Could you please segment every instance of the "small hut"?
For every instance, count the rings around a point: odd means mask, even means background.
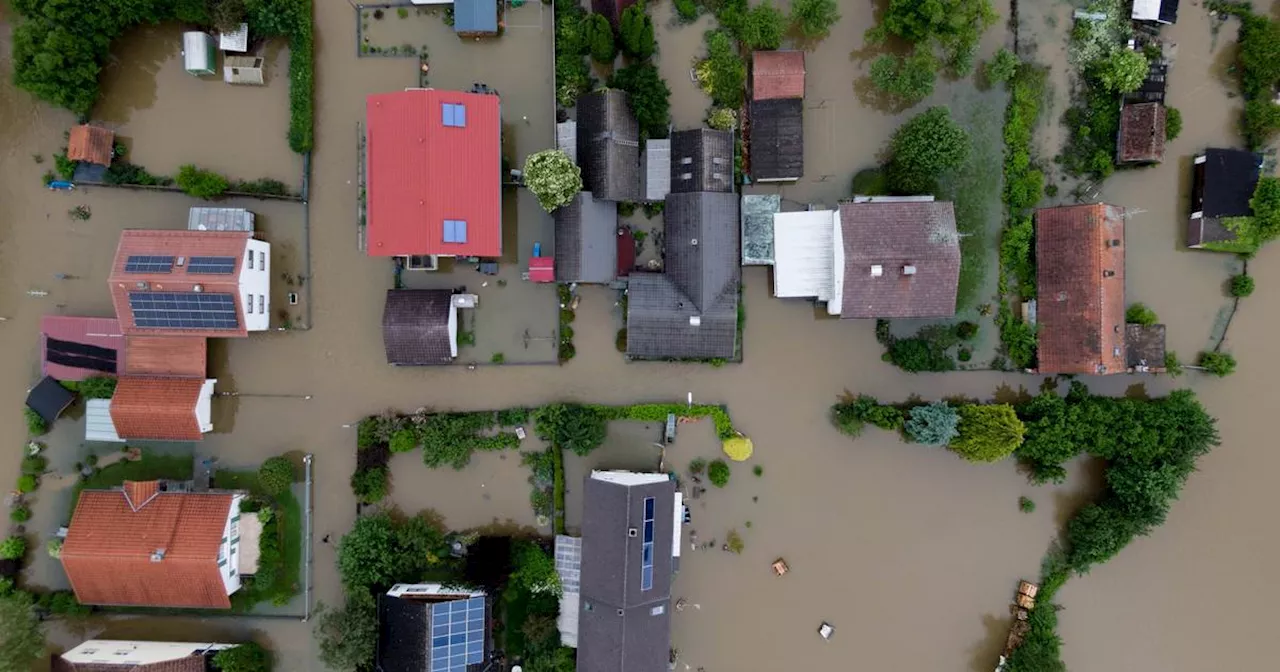
[[[192,31],[183,33],[183,45],[184,69],[190,74],[195,76],[212,75],[216,73],[216,45],[213,37],[206,33],[198,31]]]
[[[260,57],[240,56],[225,56],[223,67],[224,82],[232,84],[256,85],[260,86],[265,84],[263,68],[264,59]]]
[[[109,166],[112,160],[114,149],[114,133],[110,130],[105,128],[83,124],[71,128],[68,139],[67,158],[73,161],[89,163],[104,166]]]

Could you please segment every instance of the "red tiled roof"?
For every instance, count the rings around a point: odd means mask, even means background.
[[[754,51],[753,56],[753,100],[760,100],[786,98],[803,98],[805,90],[805,74],[804,51]]]
[[[950,202],[899,201],[895,202],[841,203],[839,211],[844,267],[835,271],[843,274],[841,318],[908,318],[951,317],[955,312],[960,264],[960,253],[953,206]],[[875,266],[879,266],[879,275],[872,275]]]
[[[127,336],[124,350],[127,354],[127,363],[121,370],[122,374],[204,378],[207,373],[207,339],[202,337],[158,336]]]
[[[102,165],[110,165],[113,155],[114,133],[106,128],[87,125],[73,126],[68,137],[67,158],[76,161],[82,161]]]
[[[110,404],[110,414],[119,438],[184,441],[198,441],[204,437],[196,416],[196,406],[204,382],[204,378],[165,378],[130,376],[121,376]]]
[[[185,657],[156,663],[136,665],[130,664],[116,664],[101,662],[79,663],[72,663],[59,656],[53,656],[51,672],[206,672],[207,668],[204,655],[193,654]]]
[[[1166,136],[1166,110],[1161,103],[1152,102],[1148,103],[1126,105],[1122,108],[1118,144],[1118,158],[1120,162],[1158,162],[1163,159]]]
[[[231,494],[161,492],[135,511],[121,491],[87,490],[80,494],[61,553],[62,564],[78,600],[84,604],[208,608],[230,608],[230,603],[217,563],[222,536],[233,500]],[[153,554],[163,550],[163,557],[153,561]]]
[[[1125,268],[1123,212],[1120,208],[1104,204],[1087,204],[1036,210],[1035,219],[1038,296],[1037,309],[1039,371],[1043,373],[1110,374],[1124,372],[1126,365],[1124,338],[1124,292]]]
[[[46,315],[41,318],[41,373],[62,381],[79,381],[89,377],[111,374],[100,370],[69,365],[49,361],[49,339],[96,347],[116,351],[116,372],[122,371],[127,364],[125,339],[116,318],[105,318]]]
[[[253,237],[249,232],[170,230],[126,230],[122,233],[108,281],[116,314],[124,333],[157,336],[247,336],[243,303],[238,287],[248,241]],[[197,285],[204,294],[231,294],[236,297],[238,330],[164,328],[147,328],[135,326],[128,293],[138,291],[138,283],[147,283],[144,291],[192,293]],[[185,261],[182,266],[174,265],[171,272],[125,273],[125,267],[129,256],[148,255],[180,257]],[[220,256],[237,258],[232,274],[189,274],[186,262],[194,256]]]
[[[415,89],[367,97],[367,253],[372,256],[437,255],[500,257],[502,250],[500,107],[498,96],[429,89]],[[448,103],[465,106],[465,127],[444,127],[442,105]],[[444,243],[444,220],[466,221],[466,243]]]

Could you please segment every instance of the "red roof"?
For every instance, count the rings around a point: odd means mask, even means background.
[[[108,281],[116,314],[124,333],[157,336],[246,336],[247,332],[239,281],[247,246],[252,234],[247,232],[171,230],[126,230],[122,233]],[[129,294],[142,292],[193,294],[231,294],[234,298],[237,329],[150,327],[137,327],[129,299]],[[230,274],[189,273],[189,259],[200,257],[233,257],[235,262]],[[174,263],[168,270],[145,272],[125,272],[130,256],[150,256],[173,257]]]
[[[367,100],[367,254],[374,256],[427,255],[499,257],[502,253],[500,106],[496,95],[425,89],[370,95]],[[445,220],[465,222],[465,243],[445,242]],[[464,106],[464,126],[444,126],[445,104]]]
[[[70,131],[68,139],[67,158],[73,161],[80,161],[107,166],[111,164],[114,148],[114,133],[106,128],[87,125],[74,126]]]
[[[1037,307],[1039,372],[1056,374],[1112,374],[1126,371],[1124,284],[1125,279],[1124,222],[1121,209],[1104,203],[1037,209],[1035,216],[1038,302]]]
[[[133,376],[121,376],[110,404],[110,414],[119,438],[182,441],[199,441],[204,437],[196,415],[196,407],[205,378],[164,378]]]
[[[205,378],[207,373],[207,339],[202,337],[152,336],[127,336],[126,340],[127,364],[120,369],[122,374],[141,375]]]
[[[41,318],[41,349],[43,354],[41,368],[41,373],[62,381],[79,381],[89,377],[112,374],[124,370],[127,362],[126,356],[125,339],[116,318],[101,318],[47,315]],[[106,371],[99,368],[87,368],[96,362],[102,363],[107,352],[97,352],[97,348],[115,353],[116,371]],[[59,342],[91,347],[86,349],[61,346]],[[94,356],[84,357],[90,351]],[[58,353],[71,356],[62,358]],[[85,367],[74,365],[81,362]],[[50,347],[52,338],[55,347]],[[50,357],[59,361],[50,361]]]
[[[554,272],[554,257],[531,257],[529,261],[529,281],[537,283],[547,283],[555,281]]]
[[[803,98],[805,89],[805,74],[804,51],[754,51],[753,56],[753,100]]]
[[[206,608],[230,608],[229,597],[217,563],[225,526],[233,501],[232,494],[159,492],[153,484],[126,484],[126,491],[147,497],[134,503],[120,490],[86,490],[80,494],[61,553],[61,561],[78,600],[84,604]]]

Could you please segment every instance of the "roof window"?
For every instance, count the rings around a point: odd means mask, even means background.
[[[463,244],[467,242],[467,223],[463,220],[444,220],[443,239],[444,243],[454,243]]]

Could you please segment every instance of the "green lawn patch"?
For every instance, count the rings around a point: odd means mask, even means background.
[[[243,579],[242,588],[231,596],[232,609],[241,612],[248,612],[258,603],[268,601],[277,606],[282,606],[298,594],[302,552],[302,541],[304,522],[300,503],[292,491],[288,490],[273,498],[267,496],[259,481],[257,472],[219,470],[215,475],[215,484],[218,489],[244,490],[253,497],[242,505],[242,512],[270,511],[269,520],[264,522],[259,549],[259,565],[257,575]]]
[[[189,455],[174,455],[154,453],[144,449],[140,461],[123,460],[102,468],[78,484],[75,490],[75,499],[78,500],[80,492],[86,489],[107,489],[121,485],[126,481],[146,481],[163,479],[183,481],[192,479],[193,473],[193,457]]]

